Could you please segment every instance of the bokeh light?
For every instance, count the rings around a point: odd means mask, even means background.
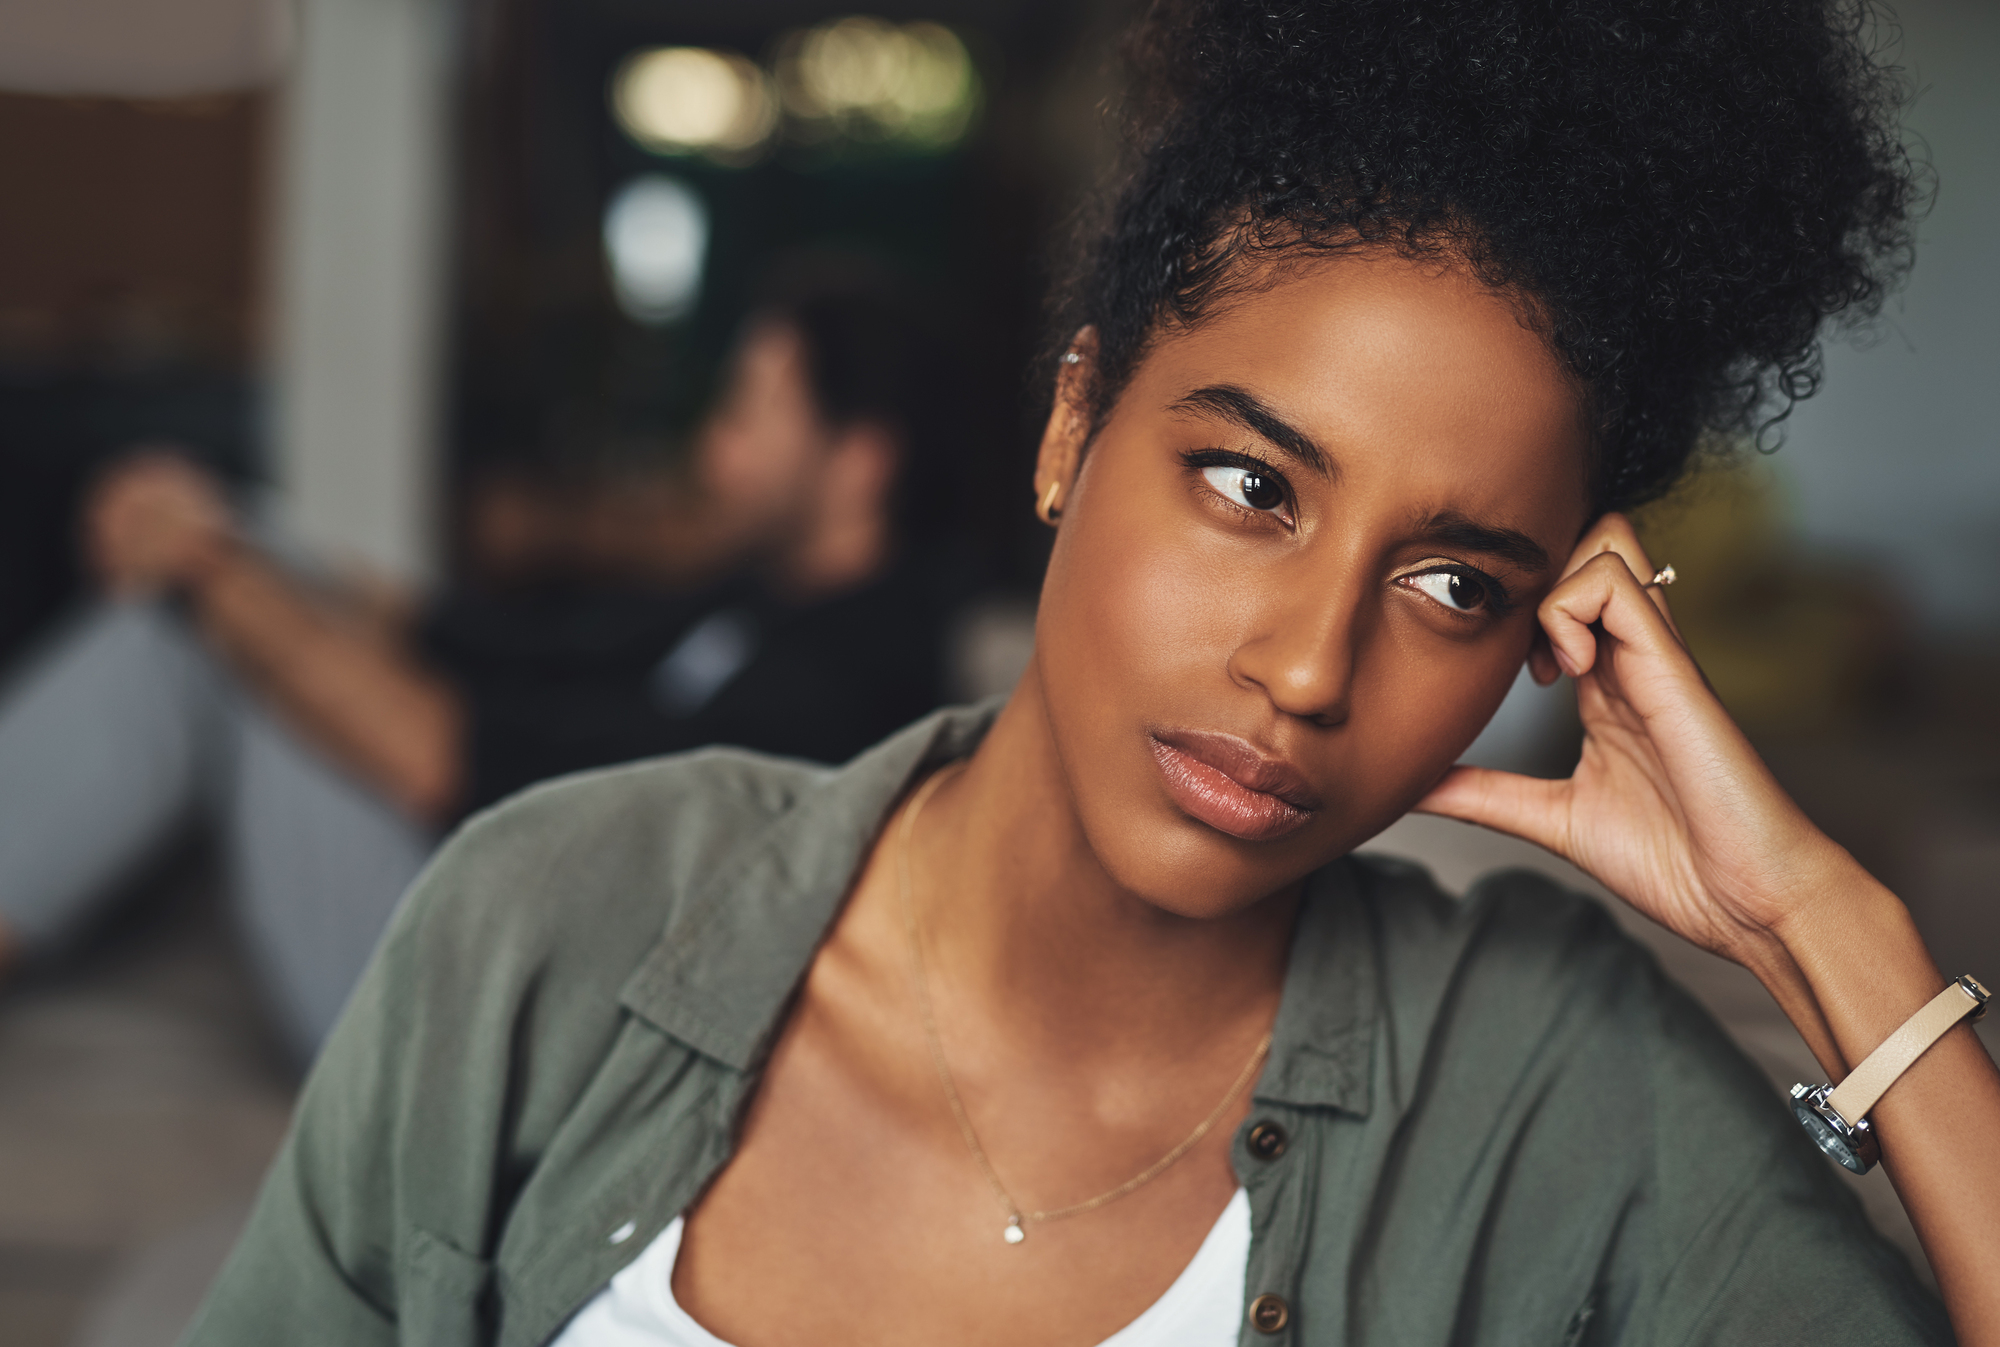
[[[688,184],[668,175],[648,173],[631,179],[612,196],[604,214],[603,241],[615,296],[622,310],[635,321],[648,326],[664,325],[688,314],[700,292],[710,230],[708,207]]]
[[[777,125],[780,109],[769,78],[759,66],[735,53],[695,47],[665,47],[638,52],[625,60],[612,79],[611,98],[614,113],[623,129],[642,147],[663,154],[702,153],[726,162],[748,160],[764,145]]]
[[[898,25],[873,17],[849,16],[787,35],[779,44],[774,66],[782,102],[808,140],[843,134],[897,141],[918,148],[946,148],[962,138],[979,108],[979,79],[964,44],[948,27],[924,21]]]

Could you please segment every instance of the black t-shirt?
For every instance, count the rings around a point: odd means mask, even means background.
[[[424,655],[458,689],[468,713],[465,810],[477,809],[550,776],[717,743],[830,762],[843,761],[935,707],[943,697],[943,609],[910,572],[895,572],[862,588],[808,604],[784,603],[753,582],[737,580],[694,595],[579,585],[506,596],[451,593],[432,606],[419,635]]]

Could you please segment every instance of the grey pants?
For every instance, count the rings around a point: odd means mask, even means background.
[[[97,607],[21,669],[0,699],[0,920],[31,949],[58,940],[178,830],[202,822],[218,828],[236,912],[287,1039],[308,1058],[330,1030],[397,902],[432,850],[434,838],[284,728],[222,668],[180,618],[157,604],[125,604]]]

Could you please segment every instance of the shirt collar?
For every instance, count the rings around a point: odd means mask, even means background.
[[[970,753],[998,713],[997,703],[940,711],[885,740],[841,768],[824,774],[766,826],[735,849],[675,919],[621,991],[621,1003],[698,1051],[739,1070],[749,1069],[764,1047],[844,899],[849,884],[890,810],[913,780],[937,766]]]
[[[1376,935],[1361,897],[1357,866],[1343,857],[1308,877],[1295,930],[1269,1059],[1253,1093],[1262,1102],[1335,1108],[1359,1117],[1370,1110],[1374,1043],[1379,1010]]]
[[[943,710],[909,727],[809,786],[798,799],[730,855],[671,925],[621,991],[622,1004],[689,1046],[731,1068],[749,1070],[765,1050],[886,816],[911,783],[936,767],[970,754],[997,716],[1000,701]],[[1375,942],[1351,863],[1343,858],[1309,877],[1294,936],[1270,1056],[1254,1093],[1262,1101],[1368,1113],[1377,1002]]]

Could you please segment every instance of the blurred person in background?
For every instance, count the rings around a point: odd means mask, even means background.
[[[288,1043],[308,1057],[330,1026],[396,902],[453,820],[549,775],[717,742],[839,762],[940,701],[940,626],[905,525],[950,513],[927,402],[943,396],[934,347],[910,309],[884,286],[816,277],[789,286],[746,323],[717,404],[696,435],[695,488],[633,513],[618,482],[566,493],[519,482],[492,487],[473,503],[472,548],[506,588],[445,592],[427,603],[326,580],[259,545],[215,478],[169,451],[140,452],[109,472],[87,500],[82,531],[106,599],[27,664],[0,700],[0,965],[60,941],[169,837],[195,819],[219,824],[234,900]],[[713,578],[675,593],[661,578]]]

